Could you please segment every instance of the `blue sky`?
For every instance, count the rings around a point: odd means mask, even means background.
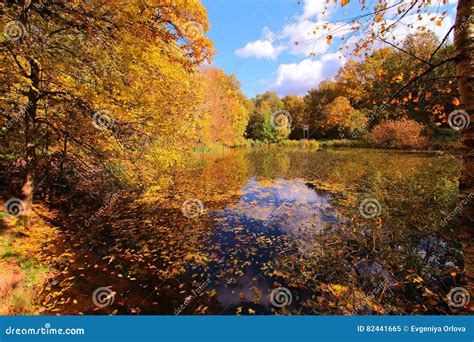
[[[337,48],[347,43],[349,33],[342,30],[333,33],[332,44],[327,44],[328,29],[323,28],[324,24],[340,26],[344,19],[362,14],[360,2],[352,0],[349,4],[341,8],[340,3],[336,4],[331,0],[329,4],[324,0],[202,0],[203,5],[207,8],[211,28],[207,35],[213,40],[217,51],[212,65],[220,68],[229,74],[235,74],[240,81],[242,90],[249,98],[268,90],[274,90],[281,96],[292,94],[304,95],[309,89],[317,86],[321,80],[332,78],[347,59]],[[433,0],[430,8],[431,14],[423,15],[421,20],[414,14],[405,18],[403,25],[399,25],[393,32],[398,41],[410,31],[409,24],[424,25],[429,29],[433,29],[442,38],[454,22],[455,5],[452,1],[446,5]],[[435,14],[440,15],[445,9],[448,13],[440,26],[435,25],[435,21],[430,20]],[[412,0],[393,0],[394,4],[403,1],[408,5]],[[373,6],[379,2],[367,0],[367,4]],[[398,15],[394,11],[392,15],[387,15],[388,20]],[[348,41],[354,43],[357,34]],[[340,40],[346,34],[346,42]]]

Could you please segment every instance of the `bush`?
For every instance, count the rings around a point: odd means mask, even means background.
[[[422,134],[423,125],[411,119],[405,118],[399,121],[389,120],[383,121],[373,129],[369,136],[369,140],[377,147],[401,149],[422,149],[428,147],[428,139]]]

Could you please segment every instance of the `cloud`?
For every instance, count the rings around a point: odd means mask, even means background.
[[[303,8],[303,13],[300,15],[299,20],[302,21],[309,19],[315,16],[318,21],[323,19],[324,16],[331,14],[334,7],[334,2],[330,1],[328,4],[326,0],[305,0]]]
[[[234,54],[242,58],[255,57],[261,59],[265,59],[276,60],[277,56],[284,50],[287,48],[282,45],[273,46],[273,43],[269,40],[262,40],[260,39],[255,41],[247,43],[245,47],[236,50]]]
[[[433,31],[439,39],[443,39],[449,30],[454,24],[454,19],[452,16],[448,15],[445,17],[440,26],[436,25],[436,21],[439,19],[431,20],[433,14],[422,13],[421,15],[415,14],[411,14],[407,16],[400,21],[392,32],[392,36],[395,36],[397,41],[403,40],[407,35],[415,33],[420,32],[420,27],[424,27],[428,30]],[[393,19],[386,22],[389,25],[393,23]],[[452,34],[451,37],[452,40]]]
[[[274,32],[268,27],[264,27],[262,31],[262,38],[255,41],[248,42],[245,47],[235,50],[237,56],[246,58],[251,57],[255,57],[261,59],[268,59],[275,60],[282,51],[289,50],[292,55],[307,55],[311,53],[323,54],[328,50],[328,45],[325,38],[327,31],[323,30],[323,25],[328,22],[323,20],[323,17],[331,14],[335,5],[331,1],[328,5],[325,0],[305,0],[303,7],[303,12],[286,19],[282,26],[278,31]],[[279,45],[274,45],[276,41]],[[316,21],[312,21],[313,17]]]
[[[333,53],[331,54],[326,54],[320,60],[305,59],[298,63],[286,64],[282,64],[278,67],[276,80],[271,88],[281,96],[284,96],[290,94],[302,95],[312,88],[317,87],[322,80],[329,79],[335,76],[338,70],[345,62],[345,60],[340,53]]]
[[[280,36],[281,39],[287,39],[287,41],[290,46],[290,50],[291,54],[296,55],[302,54],[307,56],[311,53],[317,55],[325,54],[331,46],[327,42],[326,37],[328,34],[328,30],[324,29],[325,25],[329,25],[329,23],[324,21],[320,22],[315,22],[307,20],[304,21],[285,25]],[[334,38],[341,37],[346,33],[348,29],[342,29],[331,33]],[[343,24],[338,23],[337,23],[331,25],[341,25]]]

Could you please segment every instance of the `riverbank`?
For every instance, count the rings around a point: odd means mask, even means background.
[[[273,145],[198,155],[173,174],[173,182],[168,189],[132,194],[128,191],[112,191],[101,197],[76,203],[69,209],[56,205],[58,215],[36,205],[32,228],[23,227],[13,216],[3,218],[11,236],[2,235],[2,241],[18,238],[35,248],[19,248],[19,242],[12,241],[14,251],[7,253],[8,273],[22,275],[11,287],[7,300],[14,303],[17,289],[27,288],[31,291],[24,295],[22,307],[9,304],[8,314],[38,313],[67,315],[112,314],[297,314],[443,314],[464,312],[448,305],[444,296],[453,288],[463,286],[463,263],[454,216],[458,203],[459,160],[454,155],[422,152],[346,148],[310,150]],[[280,310],[269,305],[268,299],[273,289],[284,286],[295,298],[291,307]],[[32,272],[27,273],[23,260],[30,260]],[[104,303],[98,302],[97,293],[104,293]],[[32,232],[43,229],[43,234],[36,238]]]
[[[284,147],[297,148],[307,150],[319,150],[329,148],[353,148],[411,152],[442,152],[457,153],[461,151],[462,147],[460,142],[439,141],[435,141],[426,148],[406,148],[402,149],[398,148],[389,148],[382,146],[378,146],[367,140],[361,139],[357,140],[345,139],[336,139],[314,140],[310,139],[300,140],[289,140],[289,139],[278,142],[271,143],[247,139],[243,144],[235,146],[226,146],[221,144],[217,144],[209,146],[201,146],[192,150],[192,155],[198,155],[202,153],[208,153],[223,152],[227,150],[256,147]]]
[[[35,205],[35,212],[29,224],[25,224],[21,219],[1,212],[0,227],[0,315],[29,315],[40,314],[43,310],[41,304],[36,301],[43,291],[48,291],[48,283],[55,275],[54,270],[49,266],[51,261],[54,257],[43,251],[45,247],[58,236],[59,230],[41,218],[36,213],[46,216],[53,215],[42,205]]]

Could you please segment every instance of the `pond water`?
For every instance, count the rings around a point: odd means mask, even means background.
[[[49,248],[48,252],[59,254],[53,265],[62,271],[49,281],[51,290],[44,292],[43,304],[47,314],[376,314],[457,313],[446,303],[446,295],[453,287],[460,286],[463,266],[462,249],[457,237],[457,221],[454,212],[458,204],[459,157],[449,154],[417,153],[356,149],[345,149],[314,151],[266,147],[200,155],[172,175],[170,190],[145,194],[139,198],[123,196],[86,229],[72,228],[56,243],[63,248]]]

